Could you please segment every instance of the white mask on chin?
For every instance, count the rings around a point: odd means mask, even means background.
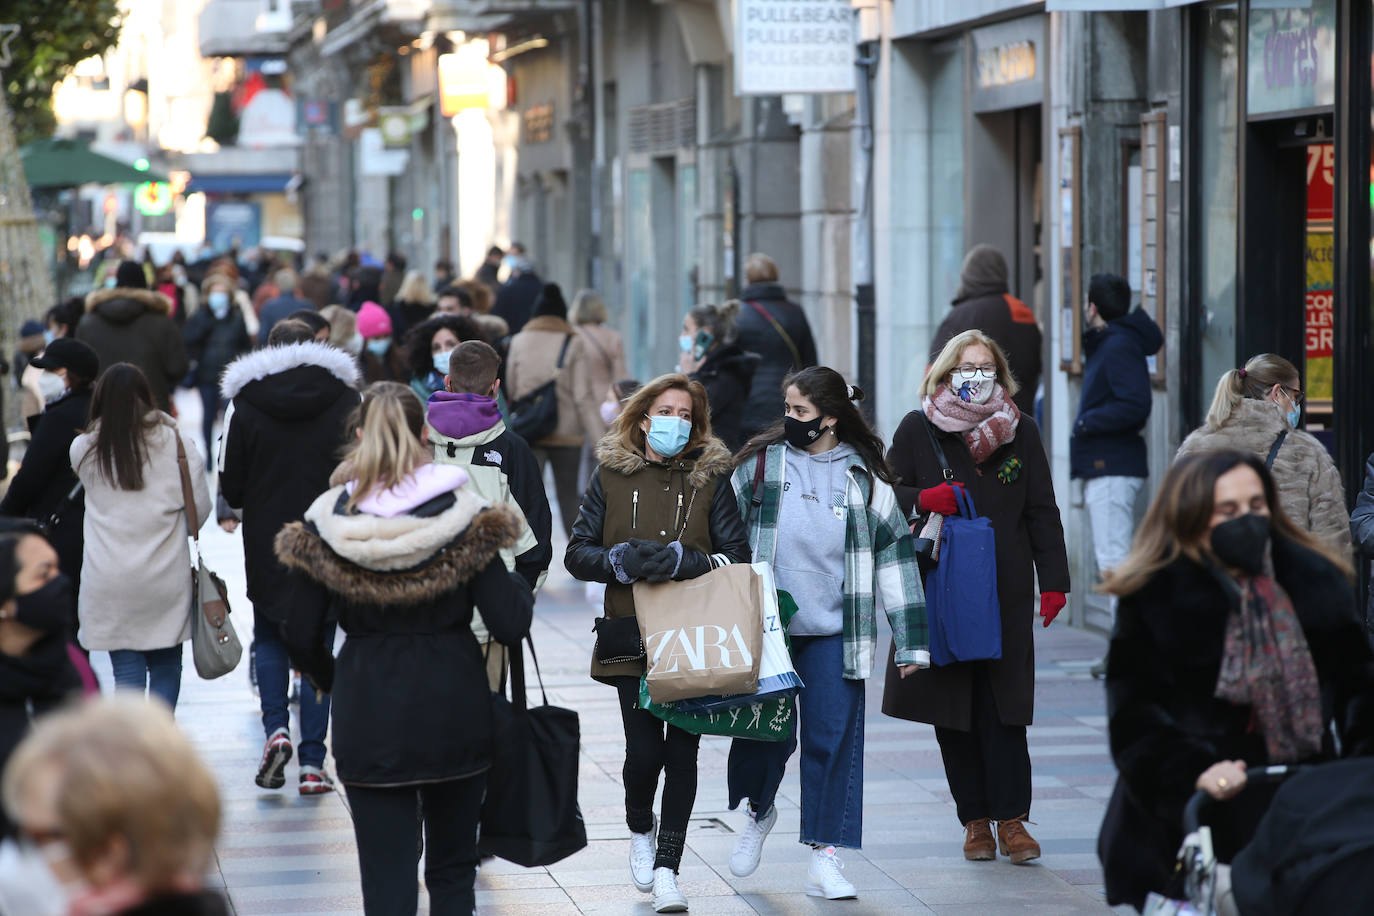
[[[960,399],[973,404],[984,404],[991,398],[997,381],[978,378],[968,381],[962,380],[957,373],[951,376],[950,389]]]

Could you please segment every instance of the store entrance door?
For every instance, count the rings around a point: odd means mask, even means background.
[[[1043,324],[1037,290],[1043,275],[1040,240],[1042,222],[1041,189],[1042,160],[1041,107],[1037,105],[973,115],[971,120],[967,188],[969,205],[966,226],[966,250],[978,243],[994,244],[1007,259],[1011,293],[1034,307]]]

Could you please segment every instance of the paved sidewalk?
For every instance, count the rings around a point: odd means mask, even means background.
[[[705,738],[701,746],[699,791],[680,878],[694,914],[1004,914],[1107,913],[1094,849],[1097,831],[1114,776],[1106,747],[1103,691],[1086,670],[1103,649],[1103,640],[1060,626],[1036,631],[1038,658],[1036,725],[1029,731],[1035,789],[1032,831],[1042,844],[1045,856],[1032,866],[964,862],[961,836],[932,728],[881,716],[882,680],[874,677],[868,684],[864,849],[843,853],[846,876],[861,890],[858,901],[828,902],[803,894],[808,850],[797,843],[799,792],[795,758],[777,799],[781,814],[756,875],[739,880],[728,873],[728,854],[745,818],[726,809],[726,739]],[[252,783],[264,739],[245,666],[218,682],[198,681],[188,659],[178,716],[218,776],[227,814],[216,862],[236,914],[362,914],[358,868],[350,821],[342,793],[311,799],[297,797],[294,761],[284,790],[261,791]],[[559,560],[537,605],[533,635],[550,701],[580,712],[583,742],[579,797],[590,840],[588,848],[548,869],[525,869],[497,860],[484,865],[478,879],[479,912],[522,916],[651,913],[649,898],[629,884],[621,777],[623,742],[615,693],[587,677],[593,612],[583,599],[582,586],[564,573]],[[243,591],[241,540],[210,526],[202,536],[207,559],[235,591],[234,620],[247,649],[253,619]],[[181,420],[189,428],[198,421],[187,409]]]

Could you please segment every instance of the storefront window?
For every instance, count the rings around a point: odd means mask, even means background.
[[[1201,235],[1196,243],[1200,286],[1202,384],[1198,395],[1203,413],[1207,409],[1215,380],[1236,364],[1236,319],[1237,213],[1238,63],[1239,18],[1236,3],[1200,10],[1202,47],[1199,87],[1200,116],[1194,120],[1200,160]]]
[[[1250,115],[1307,109],[1332,105],[1335,97],[1335,0],[1290,1],[1282,5],[1252,0],[1248,34],[1248,110]]]

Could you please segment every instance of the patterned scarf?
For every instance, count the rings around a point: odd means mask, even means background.
[[[929,421],[943,431],[963,433],[975,464],[981,464],[999,448],[1015,439],[1021,413],[1000,385],[995,386],[992,396],[983,405],[963,400],[946,385],[941,385],[933,398],[927,395],[923,400],[923,410]]]
[[[1242,600],[1228,617],[1222,660],[1214,696],[1235,704],[1252,706],[1254,721],[1263,734],[1270,764],[1293,763],[1321,752],[1323,731],[1319,685],[1313,659],[1290,598],[1274,577],[1270,560],[1266,559],[1264,574],[1238,580]]]

